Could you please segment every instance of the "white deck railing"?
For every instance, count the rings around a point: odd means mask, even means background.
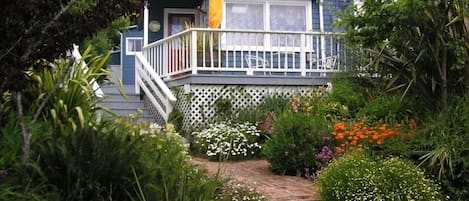
[[[135,69],[136,77],[135,81],[136,93],[140,95],[140,88],[146,94],[150,101],[152,105],[157,111],[161,115],[165,122],[167,122],[169,115],[173,108],[172,104],[176,101],[176,98],[167,86],[163,81],[156,73],[141,53],[135,53]]]
[[[289,76],[305,76],[324,75],[325,73],[345,70],[346,53],[342,33],[297,32],[260,31],[240,30],[226,30],[193,28],[144,46],[143,53],[152,68],[164,79],[178,76],[183,74],[219,73],[248,75]]]

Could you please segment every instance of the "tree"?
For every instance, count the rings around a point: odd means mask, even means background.
[[[468,8],[469,4],[467,0],[385,0],[381,1],[367,0],[360,9],[352,8],[342,15],[340,24],[347,26],[347,37],[351,43],[363,50],[372,58],[369,63],[362,65],[369,70],[379,72],[382,78],[387,78],[389,89],[402,89],[405,95],[414,96],[425,102],[428,108],[436,108],[440,111],[447,112],[449,96],[464,94],[469,86],[469,17]]]
[[[119,17],[129,15],[136,10],[134,0],[36,0],[8,0],[1,4],[0,8],[4,13],[0,27],[0,62],[0,106],[5,102],[5,92],[9,92],[15,96],[15,107],[22,134],[23,142],[21,159],[24,164],[29,160],[30,144],[32,133],[31,129],[45,104],[53,96],[54,90],[48,94],[36,111],[25,114],[21,93],[29,84],[29,78],[27,74],[27,69],[38,70],[48,67],[50,63],[70,50],[73,44],[79,44],[86,38],[111,25],[113,21]],[[0,120],[6,116],[7,111],[0,107]],[[2,120],[0,126],[6,121]]]
[[[73,43],[79,44],[86,38],[109,26],[117,17],[128,15],[139,9],[135,7],[134,0],[63,0],[59,1],[55,0],[7,0],[1,4],[0,8],[3,12],[2,23],[0,23],[0,54],[0,94],[7,90],[19,91],[27,86],[28,80],[25,70],[29,68],[38,69],[48,65],[47,63],[63,55],[71,48]]]

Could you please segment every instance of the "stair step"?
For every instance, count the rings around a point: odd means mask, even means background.
[[[102,91],[103,89],[104,94],[112,93],[115,94],[120,94],[119,86],[115,85],[105,85],[101,86]],[[135,94],[135,89],[134,85],[123,85],[122,88],[125,94],[130,95]]]
[[[105,93],[104,98],[102,99],[107,100],[121,100],[125,101],[126,99],[120,94],[113,94]],[[140,101],[140,95],[127,95],[127,100],[131,101],[135,100]]]
[[[155,122],[155,117],[151,114],[149,110],[144,108],[143,102],[140,98],[140,94],[135,94],[135,87],[132,85],[124,85],[123,90],[128,98],[126,100],[120,92],[117,85],[103,85],[102,88],[104,94],[104,98],[98,103],[103,107],[105,107],[111,111],[115,114],[122,117],[126,117],[132,114],[137,117],[137,122],[143,121],[150,122]],[[142,112],[138,113],[139,109]]]
[[[143,103],[140,101],[135,101],[137,100],[131,101],[125,101],[114,100],[110,101],[102,101],[100,104],[101,106],[110,108],[119,109],[136,109],[138,108],[143,109],[144,107]]]

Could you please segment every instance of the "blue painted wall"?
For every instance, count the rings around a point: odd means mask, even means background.
[[[122,66],[122,78],[123,84],[128,85],[133,85],[135,81],[135,72],[134,68],[135,62],[135,56],[133,55],[127,55],[126,52],[127,45],[126,42],[126,38],[129,37],[143,37],[143,31],[138,29],[137,27],[134,27],[123,33],[122,37],[121,46]]]
[[[121,65],[121,51],[115,51],[110,54],[110,56],[109,60],[108,65]]]

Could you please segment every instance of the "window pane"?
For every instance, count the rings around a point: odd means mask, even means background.
[[[127,53],[131,53],[132,54],[136,52],[141,52],[143,47],[143,39],[127,39]]]
[[[270,24],[271,30],[280,31],[306,31],[306,10],[305,6],[298,6],[276,5],[271,5],[270,8]]]
[[[277,5],[270,5],[270,26],[271,30],[276,31],[306,31],[306,6],[299,6]],[[274,46],[300,46],[300,37],[289,34],[281,34],[279,35],[273,35],[271,38],[271,44]]]
[[[255,30],[264,30],[263,9],[263,4],[231,3],[226,3],[226,28],[229,29]],[[227,37],[227,44],[232,45],[263,45],[263,34],[233,33],[229,33],[226,37]]]

